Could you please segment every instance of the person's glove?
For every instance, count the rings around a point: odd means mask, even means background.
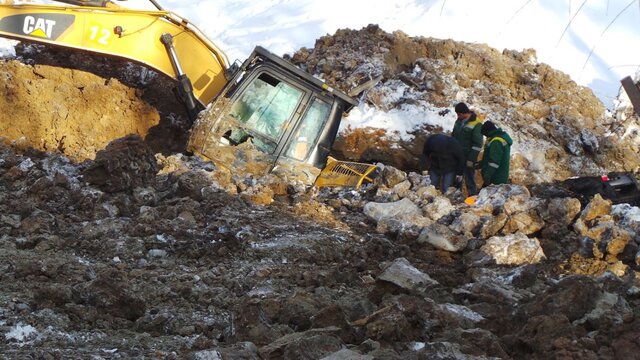
[[[469,168],[474,168],[475,165],[473,161],[469,160],[467,160],[466,165]]]
[[[463,180],[463,176],[461,175],[456,175],[455,179],[455,183],[457,184],[461,184]]]

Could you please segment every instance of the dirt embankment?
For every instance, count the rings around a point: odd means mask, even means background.
[[[159,115],[156,109],[140,101],[136,90],[125,86],[116,79],[106,80],[90,73],[74,70],[63,72],[56,68],[44,65],[29,66],[17,61],[0,62],[0,71],[5,77],[0,93],[0,106],[3,110],[6,121],[0,122],[0,131],[4,137],[15,140],[19,144],[47,151],[58,151],[76,160],[90,159],[111,140],[130,134],[136,134],[145,137],[151,128],[159,123]]]
[[[18,60],[0,61],[0,72],[4,78],[0,87],[0,107],[4,114],[0,127],[0,136],[24,148],[31,147],[39,150],[62,153],[75,161],[91,159],[111,141],[132,134],[142,136],[155,152],[170,153],[183,150],[188,134],[189,121],[182,106],[174,97],[170,81],[131,63],[41,46],[21,45],[17,49]]]
[[[491,120],[507,130],[515,141],[512,151],[512,181],[527,184],[589,174],[598,175],[608,170],[633,171],[640,169],[640,159],[636,150],[640,139],[637,134],[625,134],[625,129],[632,129],[638,126],[638,120],[618,119],[605,113],[605,108],[590,89],[578,85],[565,74],[537,61],[535,50],[529,49],[521,52],[512,50],[500,51],[482,44],[475,44],[426,37],[410,37],[400,31],[388,33],[373,25],[360,30],[342,30],[318,39],[313,49],[301,49],[292,56],[293,62],[346,91],[371,79],[382,77],[380,82],[360,98],[369,105],[383,111],[398,110],[408,106],[426,109],[434,106],[452,112],[455,104],[460,101],[468,103],[482,118]],[[407,170],[415,170],[425,137],[431,133],[452,130],[429,127],[413,131],[414,140],[405,141],[378,129],[356,129],[347,132],[338,141],[335,147],[340,156],[366,162],[379,161]]]

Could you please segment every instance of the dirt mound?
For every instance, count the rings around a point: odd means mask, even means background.
[[[388,33],[373,25],[360,30],[340,30],[317,40],[314,49],[301,49],[292,56],[292,61],[344,91],[381,76],[377,85],[363,93],[360,98],[372,107],[386,111],[412,106],[422,108],[443,107],[443,116],[452,111],[454,103],[465,101],[483,118],[494,121],[509,132],[514,139],[511,179],[519,184],[563,179],[578,175],[607,173],[606,170],[633,171],[639,168],[640,160],[635,153],[637,136],[626,136],[623,129],[635,127],[628,119],[616,119],[606,113],[604,107],[590,89],[578,85],[565,74],[537,61],[535,51],[530,49],[521,52],[512,50],[499,51],[485,45],[422,37],[410,37],[399,31]],[[408,171],[416,169],[424,140],[430,133],[451,130],[435,128],[417,129],[413,130],[414,140],[406,141],[378,129],[356,129],[344,132],[334,148],[338,156],[358,161],[380,161]]]
[[[28,145],[44,151],[58,151],[76,160],[91,158],[111,140],[130,134],[147,135],[150,128],[159,124],[159,114],[154,108],[141,101],[135,89],[127,87],[115,79],[105,81],[96,75],[75,70],[67,70],[39,65],[26,65],[17,61],[0,62],[0,70],[6,78],[0,93],[0,107],[8,113],[11,120],[0,123],[0,130],[4,136],[21,144]]]
[[[20,146],[61,153],[76,161],[91,159],[112,140],[133,134],[143,137],[154,151],[164,153],[184,150],[189,123],[182,107],[175,99],[171,91],[171,83],[139,66],[127,62],[79,53],[72,53],[44,46],[22,45],[17,48],[18,60],[0,61],[0,72],[5,77],[4,85],[0,89],[0,108],[8,114],[0,124],[0,132],[2,136]]]

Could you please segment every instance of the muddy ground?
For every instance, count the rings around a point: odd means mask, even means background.
[[[296,192],[292,190],[268,206],[254,204],[242,194],[249,193],[253,182],[236,184],[240,194],[231,196],[207,178],[205,172],[215,172],[215,166],[182,157],[161,158],[160,164],[178,164],[182,170],[152,175],[134,171],[107,184],[89,185],[82,175],[91,167],[73,164],[63,157],[32,151],[23,154],[5,146],[0,149],[0,265],[0,330],[5,338],[0,351],[6,359],[42,358],[281,359],[455,359],[517,358],[630,359],[638,354],[640,290],[632,267],[616,276],[606,270],[608,263],[592,259],[574,232],[548,224],[538,235],[547,258],[540,263],[515,267],[474,259],[482,240],[476,237],[460,252],[443,251],[416,240],[418,232],[381,229],[361,211],[364,204],[377,198],[375,189]],[[142,142],[132,139],[126,148],[110,147],[113,157],[135,159],[139,164],[154,160]],[[137,185],[116,191],[112,185],[131,178]],[[424,278],[404,286],[403,276]],[[388,275],[389,266],[395,264],[393,275]]]

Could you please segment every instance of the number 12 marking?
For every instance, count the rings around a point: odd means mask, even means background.
[[[109,29],[98,27],[100,26],[93,26],[89,28],[90,32],[89,39],[102,45],[108,46],[109,44],[109,40],[111,35],[111,31]]]

